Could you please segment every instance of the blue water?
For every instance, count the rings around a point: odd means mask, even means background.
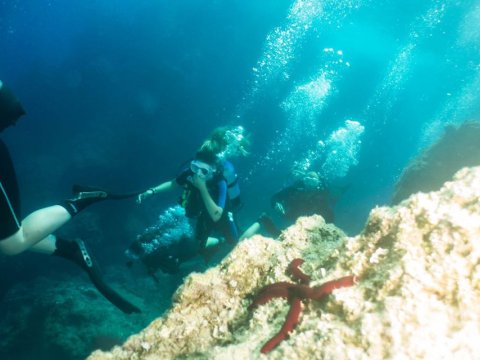
[[[457,124],[480,116],[480,2],[476,0],[405,0],[309,0],[155,1],[139,0],[132,2],[79,0],[63,1],[0,0],[0,78],[19,95],[28,113],[15,127],[2,134],[14,158],[21,188],[24,214],[68,197],[72,182],[98,185],[120,191],[141,189],[171,178],[215,127],[227,124],[244,126],[252,140],[251,156],[236,160],[245,205],[238,218],[243,228],[269,207],[269,196],[289,182],[292,167],[318,155],[318,141],[328,144],[328,139],[351,119],[364,128],[356,141],[339,148],[339,161],[349,161],[347,174],[328,173],[334,183],[348,190],[339,198],[335,210],[336,224],[352,236],[361,230],[372,207],[389,204],[395,182],[409,160],[438,138],[445,124]],[[90,241],[103,265],[115,267],[124,264],[123,253],[133,239],[156,219],[162,210],[176,201],[174,196],[162,196],[140,207],[132,202],[101,204],[62,230]],[[30,254],[0,260],[2,275],[0,294],[3,298],[16,284],[35,282],[40,276],[52,276],[62,265]],[[176,278],[169,291],[154,295],[168,299],[181,278]],[[11,303],[2,303],[3,315],[7,318]],[[13,358],[10,346],[2,358]],[[42,356],[50,356],[48,345]],[[26,329],[23,337],[33,336]]]

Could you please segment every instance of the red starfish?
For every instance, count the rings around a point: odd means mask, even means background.
[[[262,353],[267,353],[274,349],[279,343],[287,337],[290,332],[294,330],[299,321],[301,310],[302,300],[312,299],[313,300],[319,300],[330,294],[335,289],[352,286],[357,280],[357,276],[348,276],[327,282],[319,286],[309,287],[310,277],[302,272],[298,267],[305,261],[301,259],[294,259],[289,265],[289,271],[294,279],[300,281],[301,285],[287,282],[280,282],[268,285],[261,289],[248,309],[251,310],[257,306],[262,305],[275,298],[287,298],[290,305],[290,308],[285,321],[280,331],[266,343],[264,345],[261,350]]]

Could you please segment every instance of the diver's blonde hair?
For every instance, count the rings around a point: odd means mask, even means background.
[[[200,148],[200,150],[210,151],[216,154],[220,154],[226,150],[229,144],[226,134],[237,128],[236,126],[221,126],[223,127],[218,127],[213,130],[209,138],[204,141]],[[248,149],[250,146],[250,140],[244,136],[239,142],[240,147],[241,149],[240,154],[243,156],[247,156],[249,153]]]

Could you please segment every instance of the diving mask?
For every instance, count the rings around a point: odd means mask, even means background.
[[[190,168],[193,173],[207,180],[212,178],[215,172],[215,167],[201,161],[197,160],[193,160],[190,165]]]
[[[309,172],[303,179],[303,182],[305,186],[305,188],[310,189],[320,189],[323,185],[321,180],[317,173],[313,172]]]

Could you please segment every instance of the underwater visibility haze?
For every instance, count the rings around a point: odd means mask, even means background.
[[[1,136],[9,146],[19,180],[23,215],[69,197],[72,183],[94,185],[120,192],[139,191],[173,178],[215,128],[223,125],[242,126],[251,144],[248,156],[233,159],[239,178],[243,206],[236,216],[241,229],[245,229],[263,212],[271,213],[275,221],[285,225],[269,205],[271,196],[297,179],[298,174],[317,173],[334,198],[334,224],[351,236],[361,232],[372,207],[391,204],[396,184],[408,163],[441,138],[446,129],[480,118],[480,0],[285,0],[179,1],[157,0],[118,1],[0,0],[0,78],[21,100],[28,114]],[[37,254],[26,254],[16,257],[0,256],[0,359],[82,359],[96,349],[109,349],[145,327],[170,306],[172,295],[188,272],[207,268],[202,259],[189,258],[179,272],[160,271],[154,278],[138,267],[127,267],[125,252],[133,241],[162,216],[175,215],[176,195],[166,194],[139,205],[132,201],[98,204],[79,216],[60,231],[68,237],[82,237],[96,252],[106,278],[142,305],[143,314],[127,316],[110,306],[75,269]]]

